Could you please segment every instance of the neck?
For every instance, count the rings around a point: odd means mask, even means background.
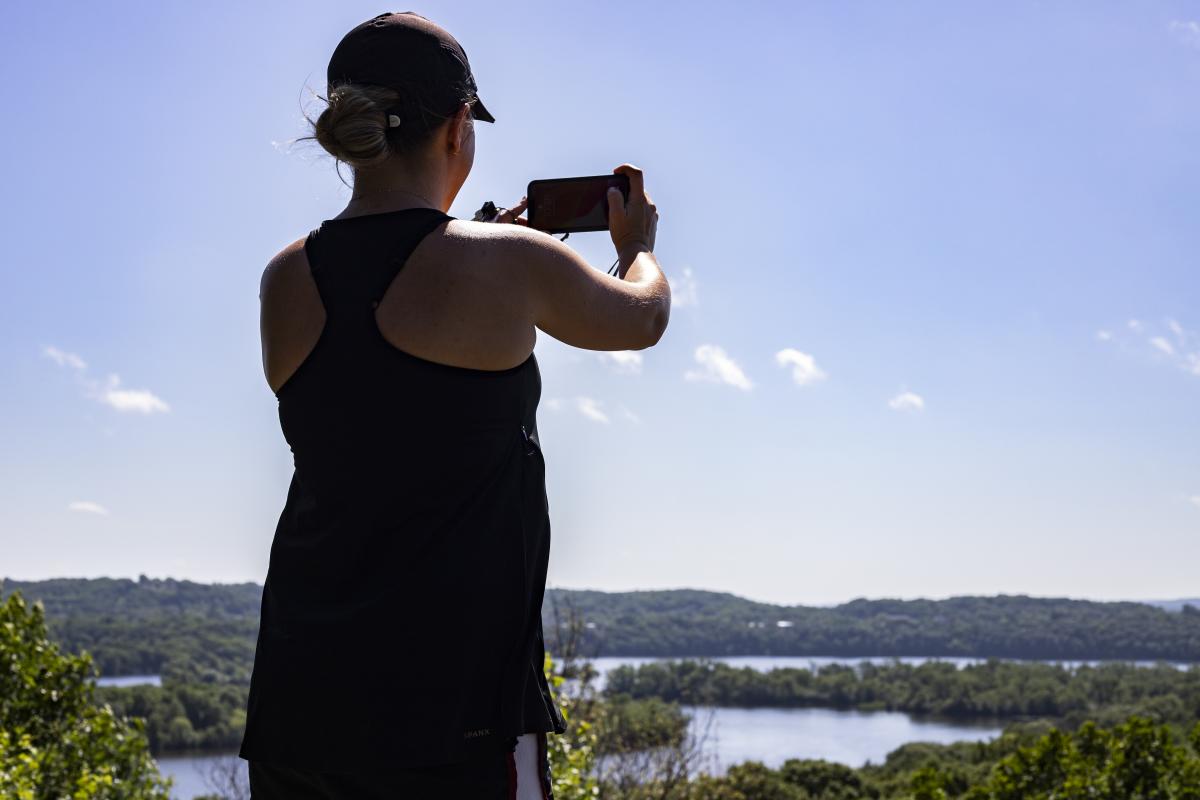
[[[419,207],[432,207],[447,213],[452,199],[449,195],[446,170],[424,166],[419,169],[397,162],[356,170],[352,196],[341,216],[352,216],[365,213],[375,213]]]

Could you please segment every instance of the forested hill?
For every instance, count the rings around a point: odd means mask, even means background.
[[[258,615],[262,596],[262,586],[252,582],[236,584],[210,584],[170,579],[150,579],[142,576],[137,580],[104,578],[92,579],[65,578],[40,581],[20,581],[8,578],[0,579],[0,592],[5,596],[19,589],[27,600],[42,599],[49,618],[58,618],[80,615],[117,615],[127,617],[143,617],[174,613],[194,614],[212,618],[237,618]]]
[[[259,584],[206,584],[168,579],[163,580],[142,578],[136,581],[125,579],[59,579],[31,582],[3,579],[0,593],[4,598],[18,589],[28,601],[42,600],[50,635],[69,652],[89,651],[102,675],[158,674],[167,682],[247,685],[253,660],[262,590]]]
[[[646,591],[615,593],[573,590],[548,590],[544,616],[548,639],[553,625],[552,608],[557,604],[574,607],[589,624],[584,639],[591,649],[605,655],[700,656],[732,655],[959,656],[1046,659],[1156,659],[1200,662],[1200,608],[1185,604],[1178,613],[1140,602],[1103,602],[1021,596],[959,597],[942,600],[856,600],[833,607],[780,606],[758,603],[728,594],[694,590]]]
[[[1185,599],[1168,600],[1154,601],[1146,601],[1151,605],[1162,608],[1169,611],[1173,611],[1177,612],[1182,610],[1184,606],[1190,605],[1200,609],[1200,598],[1189,598]]]
[[[1019,596],[963,597],[937,601],[857,600],[830,608],[762,604],[728,594],[695,590],[608,592],[548,589],[543,613],[548,645],[554,649],[556,632],[555,611],[577,610],[586,623],[582,641],[586,654],[614,656],[825,655],[846,657],[903,655],[997,657],[1043,659],[1158,659],[1200,662],[1200,609],[1186,604],[1178,613],[1136,602],[1107,603]],[[259,584],[210,584],[144,578],[138,579],[62,579],[34,582],[4,579],[0,596],[20,589],[27,599],[44,601],[51,633],[70,650],[89,649],[104,674],[158,673],[170,678],[211,683],[244,683],[252,660],[261,596]]]

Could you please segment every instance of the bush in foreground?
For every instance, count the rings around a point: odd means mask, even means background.
[[[107,706],[94,705],[94,672],[89,655],[65,656],[47,637],[42,604],[27,605],[19,593],[13,593],[0,606],[0,796],[20,800],[39,798],[71,798],[75,800],[167,800],[170,782],[159,775],[139,721],[119,717]]]

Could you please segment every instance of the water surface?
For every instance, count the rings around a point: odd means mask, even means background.
[[[234,764],[235,760],[245,782],[247,761],[237,758],[236,753],[219,755],[194,755],[164,756],[156,759],[161,773],[174,779],[171,795],[172,800],[191,800],[195,797],[216,792],[216,787],[210,784],[209,774],[216,768]]]
[[[141,685],[148,685],[161,686],[161,676],[157,675],[125,675],[121,676],[102,676],[97,679],[97,686],[127,687]]]
[[[1000,734],[1001,726],[994,723],[972,723],[923,720],[899,712],[865,712],[821,709],[711,708],[683,706],[692,715],[691,730],[699,738],[710,718],[709,737],[703,744],[703,751],[708,757],[705,767],[712,774],[723,774],[728,766],[748,760],[758,760],[774,768],[790,758],[820,758],[856,767],[868,762],[881,763],[887,753],[906,743],[920,741],[943,743],[990,739]],[[204,778],[212,766],[231,756],[166,756],[158,760],[161,772],[175,777],[176,783],[172,796],[175,800],[187,800],[212,791]]]
[[[986,741],[1002,733],[1002,724],[995,722],[968,722],[919,719],[904,713],[822,709],[724,708],[683,707],[692,716],[691,730],[697,737],[704,727],[707,716],[711,714],[710,743],[705,746],[705,752],[715,757],[718,767],[714,774],[723,774],[726,767],[748,760],[756,760],[776,769],[788,758],[823,759],[855,767],[882,762],[888,753],[906,743],[923,742],[946,744],[961,741]]]

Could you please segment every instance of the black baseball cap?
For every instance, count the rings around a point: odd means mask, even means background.
[[[450,33],[428,19],[412,11],[381,14],[357,26],[344,36],[334,51],[327,69],[327,83],[330,90],[339,84],[347,82],[376,85],[417,94],[431,103],[436,112],[450,115],[460,103],[472,101],[471,114],[474,119],[494,123],[495,119],[478,98],[478,90],[464,50]]]

